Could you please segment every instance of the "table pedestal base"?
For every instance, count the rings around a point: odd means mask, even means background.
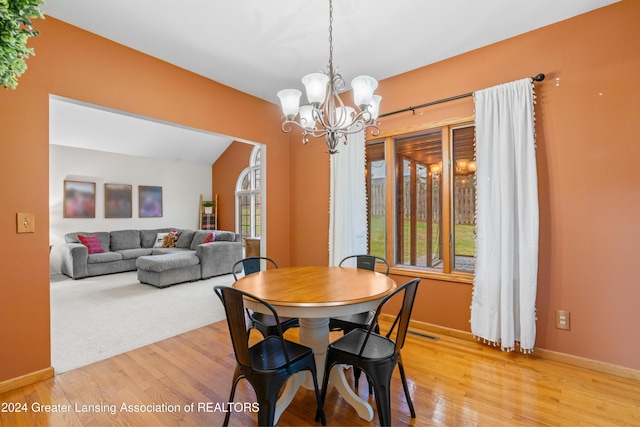
[[[318,386],[322,387],[327,348],[329,341],[329,318],[300,318],[300,343],[313,349],[316,363]],[[348,384],[345,374],[346,365],[336,365],[330,372],[329,387],[334,386],[342,397],[353,407],[361,418],[370,422],[373,418],[373,409],[370,404],[355,393]],[[291,402],[297,391],[301,386],[310,390],[314,390],[312,376],[307,372],[301,372],[294,375],[286,384],[282,394],[276,405],[274,422],[277,423],[281,414]]]

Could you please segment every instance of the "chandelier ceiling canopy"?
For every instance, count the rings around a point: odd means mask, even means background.
[[[283,132],[291,132],[293,126],[300,128],[302,132],[302,142],[307,144],[309,135],[317,138],[325,136],[329,154],[338,153],[337,144],[341,141],[346,144],[348,135],[372,127],[372,135],[379,135],[379,130],[376,125],[381,97],[373,94],[378,84],[376,80],[369,76],[358,76],[351,81],[351,87],[353,91],[354,102],[358,110],[345,105],[339,95],[340,91],[344,89],[345,83],[341,75],[333,66],[333,11],[332,0],[329,0],[329,60],[327,71],[308,74],[301,79],[305,87],[308,104],[300,106],[301,91],[296,89],[286,89],[278,92],[284,116],[282,126]]]

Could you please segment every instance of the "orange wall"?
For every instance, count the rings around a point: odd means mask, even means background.
[[[419,69],[380,82],[378,91],[382,96],[382,113],[392,111],[542,73],[548,77],[536,85],[537,149],[540,209],[540,247],[537,310],[538,347],[633,368],[640,369],[640,334],[636,331],[640,321],[640,284],[635,267],[640,239],[640,167],[640,145],[631,128],[640,116],[640,1],[623,1],[614,5]],[[291,138],[291,259],[294,264],[327,264],[328,191],[328,158],[321,143],[312,142],[306,146]],[[412,318],[469,332],[469,311],[472,285],[423,280],[418,291],[418,307]],[[382,129],[394,129],[473,113],[472,98],[448,103],[382,119]],[[554,313],[557,308],[571,311],[572,331],[562,331],[554,328]],[[409,277],[396,277],[398,282],[406,282]]]
[[[0,164],[2,172],[0,227],[3,233],[3,247],[0,265],[3,274],[0,283],[0,381],[48,368],[50,364],[49,285],[48,246],[49,242],[48,165],[49,94],[53,94],[236,137],[240,139],[265,143],[268,148],[270,162],[267,168],[269,190],[288,189],[288,138],[280,130],[280,112],[278,107],[66,24],[50,17],[35,23],[41,34],[31,42],[37,54],[28,60],[28,70],[21,78],[17,90],[0,90]],[[289,260],[288,195],[268,205],[270,243],[280,259]],[[31,234],[16,234],[16,216],[18,212],[35,212],[36,232]],[[254,117],[249,127],[243,119],[248,116]]]

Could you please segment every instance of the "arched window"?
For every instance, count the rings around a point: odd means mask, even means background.
[[[250,166],[241,173],[238,179],[236,187],[236,207],[238,231],[243,237],[254,238],[261,237],[261,147],[257,144],[251,153]]]

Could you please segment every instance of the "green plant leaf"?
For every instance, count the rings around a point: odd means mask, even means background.
[[[35,55],[34,49],[27,47],[28,39],[40,33],[32,28],[32,18],[45,18],[39,7],[44,2],[40,0],[0,0],[0,84],[5,88],[16,88],[18,84],[18,78],[26,71],[27,67],[25,60],[31,55]]]

